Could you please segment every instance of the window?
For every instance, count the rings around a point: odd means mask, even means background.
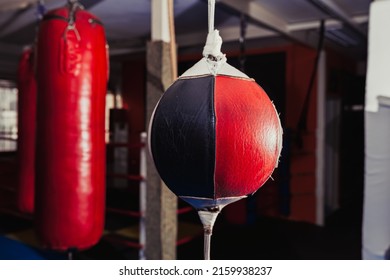
[[[105,123],[105,142],[108,143],[110,142],[110,132],[109,128],[110,124],[110,109],[117,108],[123,108],[123,101],[121,95],[117,94],[115,94],[111,91],[108,91],[106,97],[106,104]]]
[[[12,151],[16,151],[17,145],[17,90],[16,86],[12,83],[7,81],[0,80],[0,152]]]

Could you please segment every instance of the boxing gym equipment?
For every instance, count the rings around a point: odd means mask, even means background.
[[[128,181],[139,182],[139,209],[130,210],[111,206],[106,208],[106,212],[110,214],[115,214],[124,217],[128,217],[131,219],[139,219],[139,222],[136,227],[131,230],[132,235],[138,237],[130,240],[124,236],[117,234],[106,234],[103,239],[110,241],[111,243],[118,244],[127,248],[134,248],[139,250],[139,259],[146,259],[145,253],[146,235],[146,226],[145,222],[146,218],[145,216],[147,200],[146,199],[146,193],[148,185],[147,182],[147,135],[145,131],[140,134],[140,143],[131,143],[111,142],[107,144],[110,148],[126,148],[130,150],[139,150],[140,156],[140,175],[113,173],[107,173],[107,178],[116,178],[127,179]],[[198,236],[197,232],[193,232],[190,234],[186,233],[186,235],[180,236],[176,243],[176,247],[189,242]],[[193,207],[185,206],[177,209],[177,215],[184,215],[193,211]]]
[[[105,99],[108,74],[108,62],[106,40],[103,26],[99,19],[83,9],[77,1],[68,1],[68,5],[48,12],[44,17],[39,27],[37,47],[37,74],[38,96],[37,106],[36,175],[36,211],[35,215],[37,234],[45,247],[57,250],[85,249],[93,245],[99,240],[104,226],[105,194]]]
[[[33,213],[34,207],[34,189],[35,171],[34,167],[35,155],[35,127],[37,87],[35,78],[34,67],[34,50],[30,47],[24,50],[19,63],[18,72],[18,113],[18,138],[17,142],[18,148],[18,176],[17,199],[17,204],[19,211],[27,213]]]
[[[205,260],[210,258],[210,241],[213,225],[218,214],[224,206],[252,194],[266,182],[277,165],[282,145],[282,129],[278,114],[274,106],[262,88],[253,80],[227,63],[225,55],[221,53],[222,38],[214,27],[215,0],[209,0],[209,32],[203,54],[204,58],[183,74],[163,95],[156,107],[150,123],[149,134],[150,150],[157,169],[162,179],[174,193],[197,209],[205,230]]]
[[[124,240],[114,235],[107,235],[104,237],[114,243],[118,243],[129,247],[135,248],[139,250],[139,259],[145,259],[144,253],[145,237],[145,211],[146,203],[145,194],[147,185],[146,176],[147,178],[146,163],[146,133],[142,132],[140,135],[140,142],[138,143],[130,144],[126,142],[123,143],[119,142],[112,142],[107,145],[113,148],[124,148],[138,150],[139,148],[140,154],[140,175],[127,174],[109,173],[107,175],[108,178],[119,178],[126,179],[130,181],[134,181],[139,182],[139,199],[140,203],[138,211],[124,210],[119,208],[111,207],[106,208],[107,213],[113,213],[133,218],[139,219],[138,234],[138,242],[128,241],[130,240]]]

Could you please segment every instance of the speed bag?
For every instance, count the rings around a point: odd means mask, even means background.
[[[277,165],[282,145],[282,130],[278,114],[273,104],[263,89],[252,79],[240,74],[239,76],[220,74],[214,75],[195,72],[197,67],[189,70],[190,74],[182,76],[172,84],[164,94],[157,105],[151,120],[150,129],[150,147],[155,165],[162,179],[171,190],[177,195],[197,209],[215,206],[239,199],[254,193],[264,184],[271,175]]]
[[[34,70],[34,53],[32,48],[26,48],[23,52],[19,62],[17,79],[18,95],[18,129],[17,152],[18,172],[17,195],[17,206],[20,211],[26,213],[33,213],[34,209],[34,194],[35,172],[34,166],[35,164],[35,142],[36,104],[37,92],[35,75]]]
[[[103,25],[94,15],[80,8],[71,11],[70,7],[64,7],[48,12],[40,23],[37,47],[37,82],[38,88],[36,162],[36,223],[37,233],[44,246],[55,250],[84,249],[94,245],[100,239],[104,226],[105,204],[105,101],[108,73],[107,47]]]

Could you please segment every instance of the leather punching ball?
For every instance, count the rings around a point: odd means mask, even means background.
[[[164,182],[174,193],[197,209],[214,209],[245,197],[257,191],[271,175],[277,165],[282,146],[282,128],[277,111],[264,90],[252,79],[228,64],[223,55],[217,63],[206,56],[188,70],[168,88],[157,105],[150,122],[149,140],[151,152],[157,169]]]
[[[18,208],[21,212],[30,213],[34,212],[34,189],[35,171],[34,166],[35,162],[35,144],[36,102],[37,92],[34,68],[34,53],[32,48],[26,48],[23,52],[19,63],[18,72],[18,143],[18,176],[17,199],[17,204]]]
[[[99,240],[104,227],[105,199],[105,100],[108,71],[107,48],[104,29],[101,22],[93,15],[86,11],[78,4],[74,4],[48,12],[40,24],[37,48],[37,79],[38,87],[36,185],[36,220],[37,232],[44,246],[55,250],[84,249],[94,245]]]

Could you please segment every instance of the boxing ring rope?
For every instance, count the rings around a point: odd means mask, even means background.
[[[131,210],[127,210],[110,207],[106,208],[106,212],[139,219],[139,242],[136,242],[125,239],[115,235],[105,235],[103,238],[111,242],[123,245],[127,247],[134,248],[139,250],[139,259],[145,259],[144,249],[146,240],[145,223],[146,201],[147,175],[147,164],[146,160],[147,156],[147,133],[143,131],[140,135],[140,143],[133,144],[125,143],[114,143],[116,142],[107,143],[107,147],[125,147],[129,149],[140,149],[140,175],[129,174],[107,173],[107,177],[120,178],[132,181],[139,182],[139,200],[140,202],[139,211]],[[177,246],[187,243],[194,239],[197,236],[185,236],[176,242]],[[177,210],[177,214],[180,215],[194,211],[192,207],[188,206],[185,206]]]
[[[131,181],[139,182],[139,200],[140,202],[139,211],[129,210],[120,209],[112,207],[106,207],[106,212],[111,213],[118,214],[124,216],[140,219],[139,224],[139,242],[135,242],[127,240],[120,239],[116,236],[108,235],[104,236],[105,239],[109,241],[114,243],[118,243],[132,248],[139,249],[139,259],[145,259],[143,249],[145,245],[145,217],[146,199],[147,175],[146,160],[146,156],[147,135],[145,131],[140,134],[140,142],[135,144],[127,143],[120,143],[110,142],[106,144],[106,147],[117,148],[140,149],[140,175],[129,174],[107,173],[106,176],[110,178],[116,178],[125,179]]]
[[[142,143],[137,144],[121,143],[110,142],[106,144],[109,147],[125,147],[131,149],[141,148],[145,146],[147,144],[140,142]]]
[[[11,141],[16,142],[17,140],[17,139],[10,137],[6,137],[0,136],[0,140],[7,141]]]
[[[143,249],[145,245],[145,222],[146,200],[147,176],[146,158],[147,156],[147,136],[146,132],[140,133],[140,142],[135,144],[123,143],[107,143],[106,147],[125,147],[129,149],[140,149],[140,175],[130,174],[107,173],[107,177],[127,179],[127,180],[132,181],[139,182],[139,199],[140,203],[139,210],[128,210],[111,207],[106,207],[106,212],[116,214],[133,218],[140,219],[139,224],[139,242],[124,239],[119,236],[111,235],[104,235],[104,239],[108,241],[139,250],[139,259],[145,259]],[[177,240],[177,246],[187,243],[194,239],[198,235],[189,235]],[[177,215],[182,215],[194,211],[192,207],[188,206],[184,206],[177,210]],[[2,184],[0,189],[14,192],[16,191],[14,187],[6,186]],[[18,140],[10,137],[0,137],[0,140],[18,141]],[[29,221],[32,217],[29,215],[21,215]],[[18,214],[17,211],[11,211],[14,215]],[[6,209],[2,209],[3,213]]]
[[[13,136],[7,136],[10,135],[14,135],[11,133],[4,133],[0,132],[0,150],[5,152],[7,151],[12,152],[10,151],[15,151],[16,147],[17,138]],[[11,145],[13,146],[8,146]]]
[[[119,174],[115,173],[107,173],[107,177],[111,177],[116,178],[125,179],[133,181],[137,181],[141,182],[145,180],[145,177],[136,175]]]

